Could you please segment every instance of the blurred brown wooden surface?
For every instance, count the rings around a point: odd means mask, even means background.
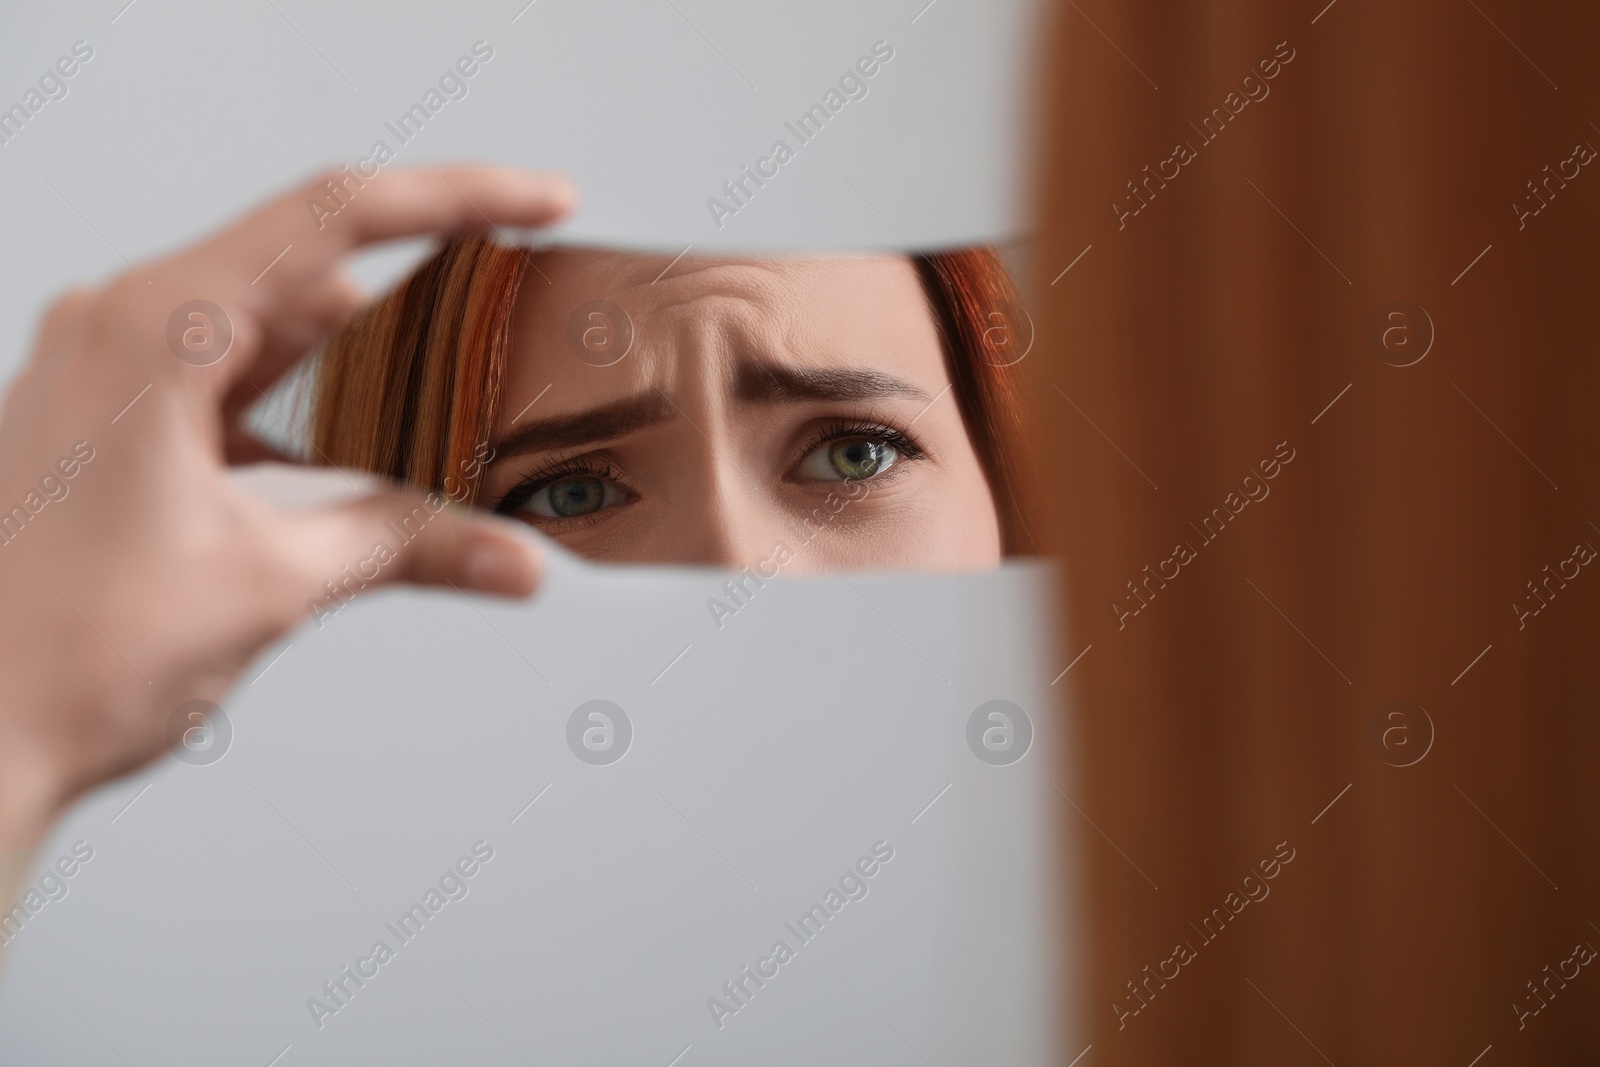
[[[1093,1048],[1079,1064],[1503,1064],[1600,1062],[1600,959],[1583,967],[1522,1024],[1513,1005],[1539,1006],[1530,990],[1585,942],[1600,949],[1600,559],[1579,569],[1521,629],[1514,605],[1585,543],[1600,548],[1600,248],[1600,162],[1571,163],[1577,144],[1600,148],[1600,5],[1473,0],[1156,3],[1083,0],[1054,4],[1045,55],[1036,349],[1027,360],[1053,548],[1069,561],[1069,626],[1061,666],[1090,646],[1067,675],[1079,728],[1077,806],[1088,905],[1081,1007]],[[1285,840],[1296,858],[1208,944],[1193,928]],[[1283,441],[1296,457],[1207,544],[1195,529]],[[1196,126],[1284,43],[1294,56],[1207,144]],[[1437,736],[1420,763],[1393,767],[1425,742],[1423,725],[1370,744],[1368,719],[1396,699],[1425,708]],[[1436,337],[1420,363],[1391,366],[1426,341],[1427,325],[1412,312],[1386,348],[1369,340],[1369,320],[1397,299],[1425,308]],[[1112,606],[1185,541],[1198,550],[1136,615],[1120,618]],[[1183,941],[1197,954],[1136,1013],[1129,988]],[[1196,153],[1134,216],[1127,183],[1157,171],[1181,141]],[[1546,168],[1569,175],[1535,216],[1517,217]]]

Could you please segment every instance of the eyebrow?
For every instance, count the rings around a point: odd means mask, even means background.
[[[764,362],[742,363],[735,374],[734,395],[743,403],[768,404],[820,401],[845,402],[881,399],[907,399],[927,402],[929,396],[923,389],[893,375],[865,369],[819,369],[786,367]],[[677,412],[670,399],[658,389],[605,406],[524,424],[492,444],[493,462],[511,456],[587,445],[624,436],[669,421]]]
[[[674,412],[669,400],[656,390],[598,408],[528,423],[514,430],[492,445],[495,458],[562,448],[570,448],[623,436],[668,420]]]
[[[928,393],[909,382],[882,372],[863,369],[824,369],[787,367],[765,362],[741,363],[736,373],[734,396],[742,402],[766,404],[811,401],[856,401],[882,399],[929,400]]]

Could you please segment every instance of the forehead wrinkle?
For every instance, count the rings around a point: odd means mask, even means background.
[[[790,267],[800,262],[786,259],[755,259],[708,256],[691,256],[679,259],[664,254],[571,248],[561,248],[538,254],[536,258],[543,262],[559,286],[563,283],[588,293],[590,297],[616,299],[624,295],[669,291],[690,280],[703,284],[706,272],[763,273],[783,278],[791,273]]]
[[[619,301],[624,304],[637,300],[641,313],[646,315],[667,311],[683,306],[721,298],[757,306],[780,306],[795,303],[797,287],[790,272],[770,267],[717,262],[680,275],[675,272],[658,281],[634,285],[618,291]]]
[[[676,263],[667,255],[560,248],[539,254],[558,291],[536,284],[523,289],[533,305],[546,304],[547,294],[558,302],[551,312],[576,300],[581,292],[619,303],[635,321],[636,339],[626,366],[609,371],[636,386],[662,387],[673,393],[698,378],[708,385],[721,379],[709,393],[734,399],[736,369],[748,362],[774,362],[781,365],[830,364],[848,366],[859,362],[859,354],[840,349],[827,327],[833,316],[818,313],[819,302],[849,298],[855,281],[901,258],[892,256],[730,258],[689,256]],[[553,343],[559,343],[560,315],[555,313],[535,327]]]
[[[732,278],[719,271],[719,276],[689,280],[662,293],[643,287],[656,302],[636,310],[636,326],[644,351],[663,349],[700,364],[691,354],[698,353],[713,377],[731,374],[732,366],[753,353],[775,357],[792,346],[804,295],[772,278],[752,278],[742,273]]]
[[[779,261],[774,268],[764,268],[777,279],[737,277],[732,288],[725,276],[710,280],[714,284],[659,305],[653,311],[663,314],[659,324],[670,348],[701,349],[709,376],[720,379],[729,400],[767,402],[898,397],[927,400],[927,391],[893,375],[864,372],[859,354],[850,348],[858,342],[871,346],[876,341],[864,336],[833,337],[824,326],[829,317],[818,320],[816,299],[827,299],[841,281],[848,284],[863,266],[876,269],[893,258],[877,257],[866,259],[798,259]],[[698,309],[714,301],[722,306],[700,316]],[[762,371],[779,370],[777,376]]]
[[[757,270],[776,275],[781,277],[789,273],[793,266],[807,261],[792,259],[772,258],[766,259],[748,258],[694,257],[687,257],[677,261],[665,275],[653,274],[652,278],[660,278],[659,284],[683,280],[706,271],[724,268]]]

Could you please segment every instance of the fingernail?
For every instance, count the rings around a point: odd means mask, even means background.
[[[477,591],[506,595],[525,596],[532,592],[536,583],[537,573],[530,550],[512,542],[497,540],[483,540],[468,547],[463,569],[463,582],[467,587]]]

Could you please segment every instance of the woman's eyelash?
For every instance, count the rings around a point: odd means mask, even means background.
[[[621,483],[621,472],[604,457],[586,456],[550,462],[526,477],[506,493],[491,509],[498,514],[513,514],[543,489],[560,480],[575,477],[591,477]],[[907,434],[890,426],[870,421],[849,421],[838,423],[817,433],[798,453],[802,457],[838,439],[867,438],[880,440],[892,446],[903,459],[912,460],[924,458],[927,452]]]
[[[869,438],[883,441],[893,447],[903,459],[912,460],[924,458],[927,452],[906,433],[884,424],[869,422],[849,422],[836,425],[819,433],[798,453],[804,458],[816,449],[837,440],[853,438]]]
[[[575,459],[551,462],[528,476],[507,492],[493,508],[494,513],[513,514],[541,490],[562,479],[573,477],[591,477],[616,482],[620,481],[620,473],[614,465],[600,457],[579,457]]]

